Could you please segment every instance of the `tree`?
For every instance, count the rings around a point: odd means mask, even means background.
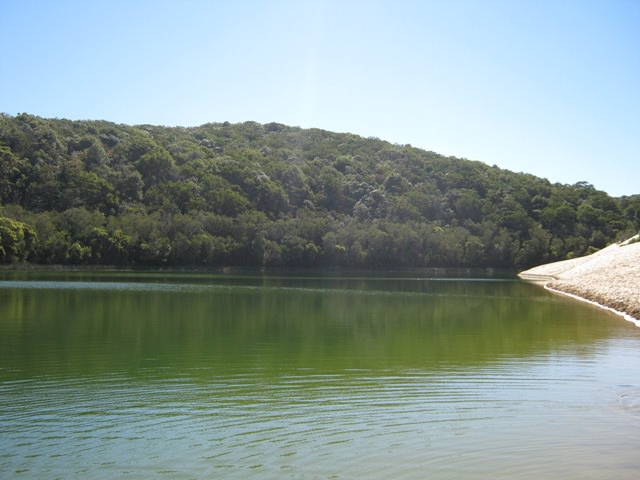
[[[35,254],[35,249],[37,241],[37,236],[33,227],[22,222],[5,217],[0,216],[0,263],[13,263],[26,260]]]
[[[91,248],[91,259],[93,263],[113,265],[120,265],[127,264],[132,250],[133,243],[133,239],[121,230],[110,231],[103,227],[95,227],[87,234],[87,240],[88,244]]]
[[[146,187],[148,188],[159,183],[172,179],[174,177],[176,168],[175,163],[169,152],[162,148],[158,147],[154,147],[148,152],[143,154],[135,164],[138,170],[142,176]]]
[[[557,206],[550,206],[543,209],[540,215],[540,220],[543,226],[554,234],[560,236],[564,236],[573,232],[574,230],[577,217],[575,209],[565,203]]]
[[[22,201],[24,196],[24,191],[25,181],[28,170],[28,163],[24,160],[17,157],[9,147],[0,145],[0,204],[5,203],[17,203]]]

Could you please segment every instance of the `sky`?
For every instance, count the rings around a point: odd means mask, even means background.
[[[0,0],[0,112],[12,115],[28,113],[48,118],[97,119],[135,125],[195,126],[210,122],[280,122],[288,125],[352,133],[468,159],[569,184],[586,181],[614,196],[640,194],[640,0],[309,0]]]

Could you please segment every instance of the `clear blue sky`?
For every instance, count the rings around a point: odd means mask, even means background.
[[[640,0],[468,0],[410,1],[162,0],[0,0],[0,111],[13,115],[24,112],[41,116],[75,119],[103,119],[120,123],[192,126],[214,121],[270,121],[376,137],[541,176],[560,183],[589,182],[615,196],[640,194]]]

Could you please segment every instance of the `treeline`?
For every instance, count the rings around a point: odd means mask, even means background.
[[[243,266],[446,267],[450,266],[523,268],[539,263],[579,256],[640,230],[640,196],[613,198],[583,182],[570,186],[551,183],[541,178],[376,139],[269,123],[213,123],[191,128],[122,125],[101,121],[50,120],[23,114],[0,116],[0,263],[27,262],[42,264],[88,264],[138,266]]]

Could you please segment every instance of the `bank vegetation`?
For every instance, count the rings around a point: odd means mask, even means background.
[[[581,256],[638,232],[640,228],[640,196],[614,198],[583,181],[572,185],[553,184],[542,178],[374,138],[270,123],[212,123],[190,128],[145,125],[131,126],[101,121],[72,121],[24,115],[0,115],[0,263],[143,266],[271,266],[304,267],[332,266],[366,268],[413,267],[497,267],[521,269],[537,264]],[[603,159],[604,169],[616,159]]]

